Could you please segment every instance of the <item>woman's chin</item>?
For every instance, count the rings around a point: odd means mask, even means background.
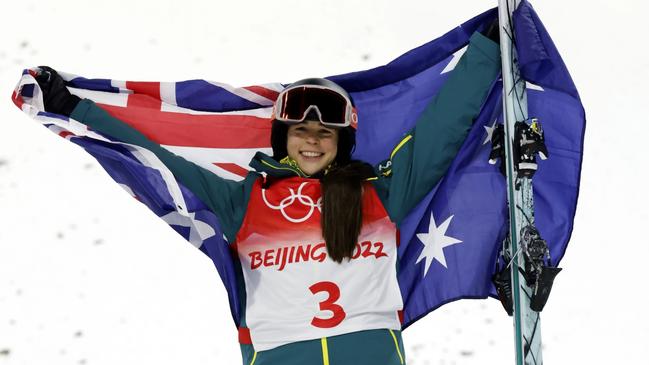
[[[301,168],[302,172],[306,173],[304,174],[311,176],[316,174],[325,168],[323,167],[304,167],[306,168]]]
[[[325,163],[321,161],[298,161],[298,165],[302,171],[303,172],[307,175],[312,175],[316,174],[322,170],[326,167]]]
[[[297,164],[301,171],[310,176],[324,170],[334,161],[330,154],[325,154],[315,157],[311,157],[298,154],[292,157]]]

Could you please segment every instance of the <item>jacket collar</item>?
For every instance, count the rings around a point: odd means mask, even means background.
[[[265,173],[270,176],[283,178],[284,177],[293,177],[295,176],[308,178],[312,176],[307,175],[303,172],[294,164],[278,162],[271,157],[261,152],[257,152],[249,164],[249,166],[258,172]]]

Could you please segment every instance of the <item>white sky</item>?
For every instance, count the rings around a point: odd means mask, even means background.
[[[240,364],[240,355],[223,287],[211,262],[114,183],[89,155],[30,120],[11,104],[10,96],[23,68],[46,64],[57,69],[89,77],[170,81],[199,78],[243,85],[336,74],[376,67],[438,36],[496,3],[480,1],[255,1],[43,1],[4,1],[0,7],[0,96],[0,178],[0,365],[37,364]],[[647,363],[645,351],[649,338],[647,283],[649,196],[645,188],[648,123],[647,113],[649,69],[644,18],[649,7],[645,1],[572,1],[546,0],[533,3],[559,48],[581,94],[588,120],[581,192],[574,233],[553,292],[542,318],[545,363],[550,364]],[[513,363],[512,324],[496,300],[454,302],[434,312],[403,333],[409,364],[472,364]]]

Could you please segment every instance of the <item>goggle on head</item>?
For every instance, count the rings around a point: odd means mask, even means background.
[[[355,130],[357,126],[357,112],[351,101],[348,97],[329,87],[320,85],[299,85],[295,86],[290,86],[282,91],[278,96],[273,108],[272,119],[289,124],[297,124],[305,121],[308,115],[316,115],[322,125],[333,128],[342,128],[352,126]]]

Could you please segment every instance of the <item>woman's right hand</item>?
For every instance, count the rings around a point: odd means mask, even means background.
[[[39,66],[36,77],[35,78],[40,87],[43,94],[43,99],[46,112],[69,116],[81,99],[69,92],[62,77],[53,69],[47,66]]]

